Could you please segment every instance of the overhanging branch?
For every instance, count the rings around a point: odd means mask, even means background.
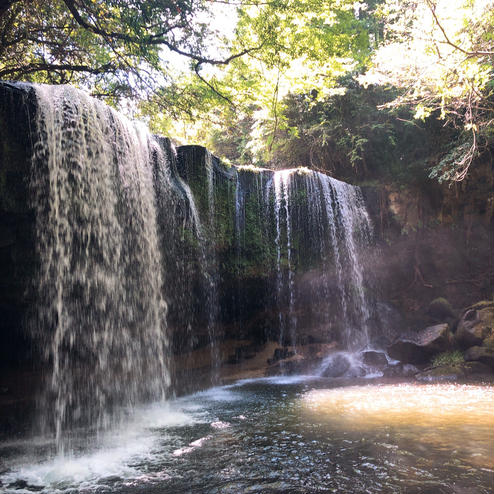
[[[435,22],[438,27],[442,33],[444,37],[446,43],[455,49],[463,53],[469,57],[480,56],[492,56],[494,53],[493,51],[469,51],[464,49],[451,41],[442,25],[440,23],[436,13],[436,6],[432,0],[425,0],[433,16]]]
[[[90,31],[95,34],[105,38],[109,38],[131,43],[153,45],[164,45],[170,50],[178,54],[196,61],[200,64],[221,65],[227,65],[232,61],[254,51],[261,50],[263,43],[258,46],[245,49],[224,59],[216,59],[195,54],[180,48],[163,37],[172,30],[181,27],[180,25],[172,26],[165,30],[159,33],[155,33],[141,38],[132,36],[118,32],[109,32],[94,25],[86,21],[79,12],[75,4],[74,0],[62,0],[72,15],[75,21],[83,28]]]
[[[200,75],[199,71],[201,63],[202,62],[199,62],[195,64],[194,69],[195,73],[199,79],[217,95],[221,98],[228,102],[231,106],[235,106],[234,104],[228,97],[221,93],[210,83],[203,77]]]

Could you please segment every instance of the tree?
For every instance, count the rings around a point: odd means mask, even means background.
[[[361,80],[365,83],[392,85],[401,89],[401,93],[388,107],[407,106],[413,108],[417,119],[438,118],[446,125],[459,129],[458,137],[443,154],[437,165],[431,169],[431,176],[444,180],[461,181],[467,176],[470,166],[476,158],[492,145],[493,135],[493,99],[494,93],[492,64],[494,31],[491,0],[387,0],[380,12],[385,22],[385,41],[373,56],[373,67]]]
[[[277,140],[287,131],[283,100],[288,93],[307,93],[313,90],[322,98],[332,93],[338,78],[350,72],[363,71],[382,29],[372,12],[379,2],[357,3],[352,0],[274,0],[269,2],[243,1],[237,2],[238,19],[231,50],[241,53],[253,46],[257,48],[221,67],[205,71],[201,79],[185,75],[172,84],[164,87],[146,103],[146,111],[157,107],[161,101],[173,101],[173,121],[178,118],[187,122],[187,128],[196,127],[195,122],[203,120],[209,132],[199,129],[195,136],[201,143],[215,146],[222,141],[221,135],[225,130],[224,121],[234,126],[236,113],[238,127],[249,132],[248,138],[235,137],[235,141],[250,148],[241,152],[243,156],[252,156],[255,161],[268,162],[272,159]],[[157,131],[175,126],[175,135],[180,135],[182,125],[177,126],[163,115],[159,122],[153,122]],[[195,66],[195,76],[202,64],[198,62]],[[245,123],[250,122],[250,131]]]
[[[249,51],[250,47],[239,53],[227,53],[216,43],[217,53],[211,54],[206,47],[214,35],[208,24],[206,0],[60,0],[4,0],[0,5],[0,78],[6,79],[53,83],[73,83],[90,89],[94,93],[112,98],[152,90],[166,82],[170,72],[169,64],[162,55],[163,50],[180,55],[197,64],[226,64]]]

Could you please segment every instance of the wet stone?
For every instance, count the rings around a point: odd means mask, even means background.
[[[382,352],[371,351],[367,351],[362,353],[362,360],[364,364],[369,366],[374,367],[381,369],[387,366],[388,362],[386,357],[384,353]]]

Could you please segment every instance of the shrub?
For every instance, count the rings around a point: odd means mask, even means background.
[[[452,352],[444,352],[439,354],[434,357],[432,363],[433,367],[438,367],[446,365],[456,365],[464,362],[464,358],[462,352],[457,350]]]

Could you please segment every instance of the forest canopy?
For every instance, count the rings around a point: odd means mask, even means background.
[[[56,84],[71,83],[148,122],[153,130],[186,142],[206,145],[221,157],[236,163],[262,164],[275,167],[303,165],[331,171],[339,175],[374,172],[399,173],[404,158],[423,162],[425,154],[416,149],[425,135],[436,150],[435,160],[425,165],[430,176],[457,182],[466,177],[472,163],[493,146],[493,0],[371,0],[364,2],[341,0],[7,0],[0,2],[0,78]]]

